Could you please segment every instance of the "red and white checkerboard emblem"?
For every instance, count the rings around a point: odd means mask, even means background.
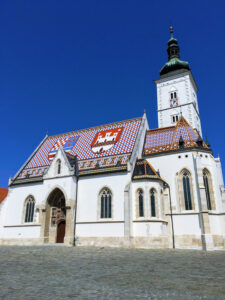
[[[117,143],[119,139],[123,129],[123,127],[118,127],[120,128],[116,128],[107,130],[103,130],[97,133],[91,145],[92,151],[96,153],[100,153],[108,150]]]

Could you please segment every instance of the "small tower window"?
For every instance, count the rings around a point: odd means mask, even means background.
[[[177,116],[179,115],[173,115],[172,118],[172,123],[176,123],[177,122],[179,117]]]
[[[61,172],[61,160],[59,160],[61,159],[57,160],[57,174],[60,174]]]
[[[177,97],[177,96],[176,92],[172,92],[170,93],[171,99],[176,99]]]

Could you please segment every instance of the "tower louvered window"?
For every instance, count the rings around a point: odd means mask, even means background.
[[[108,188],[104,188],[100,194],[101,207],[101,211],[100,216],[102,218],[111,218],[112,216],[112,194],[110,190]]]
[[[34,214],[35,200],[31,197],[30,196],[26,202],[26,207],[25,220],[26,224],[28,222],[33,222],[34,216]]]

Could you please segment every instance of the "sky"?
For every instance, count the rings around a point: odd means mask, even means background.
[[[1,0],[0,5],[0,121],[1,142],[0,151],[0,187],[7,187],[9,177],[13,177],[45,136],[47,132],[51,135],[141,116],[146,108],[150,128],[157,128],[157,109],[156,90],[154,80],[159,78],[159,71],[167,60],[167,42],[169,38],[169,26],[174,25],[174,35],[179,41],[181,59],[188,61],[199,90],[198,99],[203,135],[208,137],[215,157],[219,154],[225,171],[225,99],[224,95],[225,43],[224,35],[225,21],[225,1],[212,0],[196,1],[157,1],[151,0],[123,1],[67,0],[61,1],[53,0],[25,1]]]

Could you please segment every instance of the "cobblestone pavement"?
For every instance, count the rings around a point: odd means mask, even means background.
[[[29,300],[46,299],[183,299],[225,299],[225,252],[214,252],[167,250],[113,249],[85,248],[41,246],[39,247],[0,247],[0,299],[6,299],[15,300],[24,299]]]

